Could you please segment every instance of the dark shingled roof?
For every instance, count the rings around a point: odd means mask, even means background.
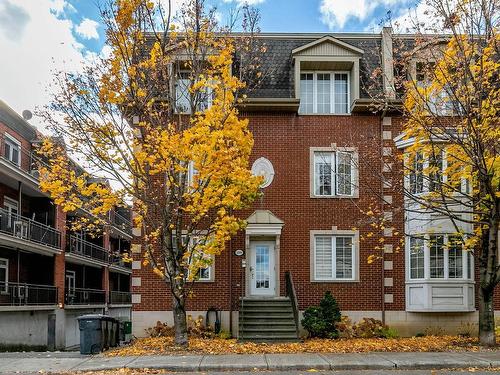
[[[261,64],[265,79],[250,95],[251,97],[262,98],[294,98],[294,64],[292,56],[292,50],[321,38],[316,35],[311,35],[311,38],[307,38],[307,33],[304,38],[295,38],[291,36],[290,40],[282,35],[274,37],[268,36],[262,38],[262,43],[266,46],[267,50],[263,55]],[[379,93],[382,88],[381,76],[379,73],[377,80],[373,81],[371,76],[375,70],[380,69],[381,65],[381,38],[376,38],[371,35],[367,34],[367,38],[334,37],[341,41],[363,50],[364,52],[360,60],[360,98],[368,98]]]

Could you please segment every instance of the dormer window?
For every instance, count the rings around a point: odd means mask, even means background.
[[[177,76],[175,87],[175,104],[176,112],[178,113],[191,114],[191,96],[193,96],[194,106],[199,111],[203,111],[211,106],[212,103],[213,93],[211,88],[202,88],[194,94],[190,93],[190,89],[193,77],[191,77],[189,71],[180,71]]]
[[[329,36],[325,36],[295,49],[291,52],[294,58],[295,80],[295,97],[300,99],[299,114],[349,114],[352,103],[359,98],[359,61],[364,52],[360,49],[351,44]]]
[[[299,112],[306,114],[318,113],[319,114],[345,114],[349,113],[348,105],[349,101],[349,72],[305,72],[300,74],[300,105]]]

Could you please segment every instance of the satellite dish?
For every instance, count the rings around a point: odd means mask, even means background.
[[[23,119],[27,121],[31,119],[33,115],[32,116],[32,112],[28,110],[24,110],[22,113],[22,115]]]

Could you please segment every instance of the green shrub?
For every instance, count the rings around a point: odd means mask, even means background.
[[[336,301],[328,290],[321,301],[319,306],[312,306],[305,310],[303,318],[301,322],[303,327],[308,331],[310,337],[331,338],[338,338],[338,331],[336,325],[341,319],[341,315],[340,310]]]
[[[399,337],[399,334],[395,328],[388,327],[384,327],[381,331],[381,332],[382,337],[390,339],[394,339]]]

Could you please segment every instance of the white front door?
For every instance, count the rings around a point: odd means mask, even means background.
[[[273,296],[276,294],[275,287],[276,283],[275,266],[275,251],[274,242],[270,241],[252,241],[250,248],[250,270],[249,268],[250,276],[250,294],[257,296]]]

